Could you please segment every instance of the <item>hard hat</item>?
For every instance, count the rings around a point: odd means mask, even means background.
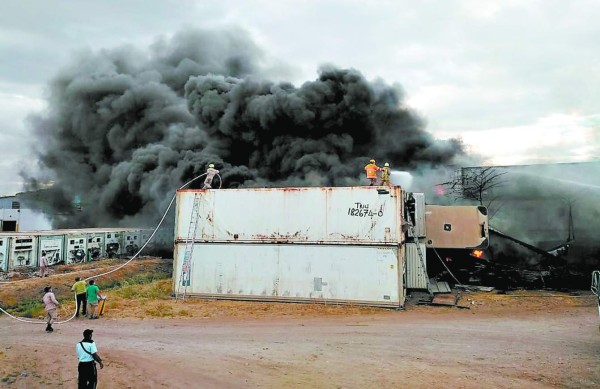
[[[386,162],[384,165],[385,167],[389,167],[389,163]]]
[[[372,159],[371,158],[370,163],[375,163],[375,161],[376,160]]]
[[[208,165],[209,168],[214,168],[215,166],[215,165],[211,163],[211,164]]]

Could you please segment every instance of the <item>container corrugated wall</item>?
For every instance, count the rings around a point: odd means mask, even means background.
[[[212,298],[306,302],[310,301],[361,304],[377,306],[402,306],[405,301],[402,280],[402,261],[397,260],[402,250],[397,247],[334,245],[310,245],[230,243],[197,243],[194,249],[189,286],[180,288],[178,292]],[[176,264],[182,264],[185,244],[180,242],[176,247]],[[174,268],[175,286],[180,284],[181,265]]]
[[[220,242],[315,243],[346,244],[394,244],[401,241],[401,189],[395,186],[385,193],[379,193],[375,188],[355,187],[342,188],[319,188],[243,189],[197,191],[190,190],[178,191],[177,198],[176,240],[181,241],[187,239],[195,194],[199,194],[199,216],[201,221],[195,237],[196,241]]]
[[[406,257],[406,289],[428,289],[428,275],[426,269],[426,245],[422,243],[419,243],[421,252],[423,256],[423,261],[420,257],[417,248],[417,243],[405,243]]]
[[[383,192],[367,187],[346,188],[300,188],[179,191],[177,195],[177,212],[173,291],[210,298],[331,302],[400,307],[404,305],[404,260],[403,235],[401,229],[402,191],[397,186]],[[182,286],[180,277],[195,196],[199,199],[199,222],[194,241],[190,282],[189,286]]]

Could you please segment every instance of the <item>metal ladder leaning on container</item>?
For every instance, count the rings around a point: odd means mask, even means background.
[[[423,271],[423,272],[425,276],[427,287],[428,292],[431,293],[429,278],[427,274],[426,268],[426,264],[424,256],[421,249],[419,239],[418,240],[415,230],[415,226],[410,222],[412,221],[407,221],[412,237],[416,247],[416,249],[420,259]]]
[[[195,193],[193,203],[192,212],[190,218],[190,223],[188,229],[188,234],[185,247],[182,267],[176,294],[175,298],[177,301],[181,292],[181,288],[183,287],[182,299],[185,299],[187,292],[187,288],[190,284],[190,280],[192,267],[192,257],[194,246],[194,242],[199,222],[199,207],[200,197]]]

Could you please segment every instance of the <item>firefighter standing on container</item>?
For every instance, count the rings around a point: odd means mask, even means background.
[[[212,183],[214,176],[218,174],[219,170],[214,169],[215,165],[211,163],[211,164],[208,165],[208,168],[206,172],[206,177],[204,183],[204,185],[202,189],[212,189]]]
[[[389,163],[386,162],[381,170],[381,185],[385,185],[390,186],[390,172]]]
[[[365,166],[366,176],[367,178],[370,182],[370,186],[372,186],[376,184],[377,178],[378,177],[377,172],[381,170],[381,168],[376,165],[375,160],[371,159],[369,164]]]

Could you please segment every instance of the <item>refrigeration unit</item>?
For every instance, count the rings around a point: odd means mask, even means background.
[[[45,252],[47,257],[48,262],[48,266],[52,266],[65,263],[64,246],[64,235],[60,234],[61,235],[43,235],[39,236],[38,241],[38,258],[41,258],[43,252]]]
[[[23,234],[10,236],[9,241],[9,268],[28,267],[38,267],[37,252],[37,237],[33,235]]]
[[[66,263],[69,264],[78,263],[82,263],[86,261],[87,251],[87,237],[85,233],[81,232],[75,232],[64,235],[66,241],[65,245],[66,251]]]
[[[124,232],[124,247],[123,254],[124,254],[130,257],[137,253],[142,244],[142,230],[129,230]]]
[[[104,239],[105,233],[99,232],[91,232],[87,234],[87,261],[93,261],[101,259],[103,256],[104,243]]]
[[[121,231],[108,231],[110,232],[105,232],[104,237],[104,246],[103,253],[105,257],[109,258],[113,258],[117,257],[122,254],[123,248],[123,237],[124,233]]]

